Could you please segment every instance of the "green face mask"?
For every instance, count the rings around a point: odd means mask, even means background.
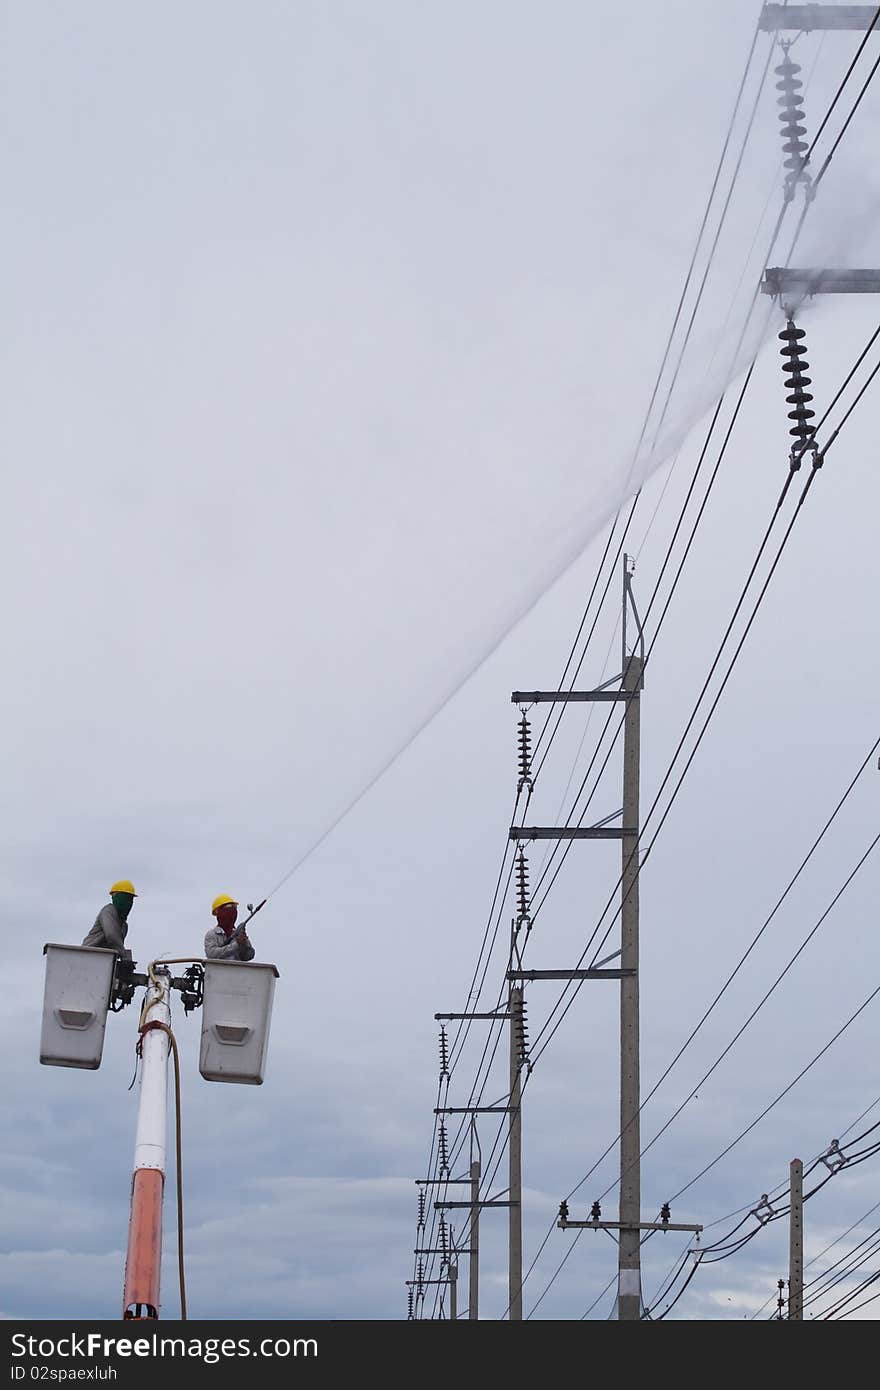
[[[133,897],[130,893],[116,892],[111,894],[111,900],[119,916],[122,920],[126,920],[133,904]]]

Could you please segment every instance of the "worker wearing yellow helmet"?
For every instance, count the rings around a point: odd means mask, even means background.
[[[93,926],[82,942],[82,946],[115,950],[119,955],[129,955],[124,945],[128,927],[128,917],[137,894],[131,881],[127,879],[122,879],[113,883],[110,889],[110,902],[100,910]]]
[[[217,924],[208,930],[205,936],[204,947],[205,957],[210,960],[223,960],[235,962],[247,962],[253,960],[255,955],[254,948],[246,932],[244,924],[236,928],[238,905],[237,901],[227,894],[220,894],[214,899],[211,910]]]

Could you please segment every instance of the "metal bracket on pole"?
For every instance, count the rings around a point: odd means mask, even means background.
[[[415,1180],[416,1186],[427,1185],[433,1186],[438,1185],[462,1184],[466,1185],[470,1183],[470,1177],[454,1178],[443,1176],[419,1180]]]
[[[825,31],[869,31],[877,13],[876,4],[823,4],[815,3],[799,4],[765,3],[758,22],[759,29],[765,32],[795,31],[800,32]]]
[[[567,1229],[622,1230],[631,1231],[671,1231],[701,1233],[704,1228],[701,1224],[694,1224],[663,1222],[650,1222],[626,1223],[597,1220],[587,1220],[579,1221],[566,1218],[559,1218],[556,1223],[558,1228]]]
[[[623,554],[623,584],[622,637],[623,677],[625,681],[632,656],[637,656],[640,663],[640,677],[635,689],[621,692],[627,698],[637,697],[644,683],[645,645],[643,629],[636,606],[632,588],[632,577],[636,565],[627,554]],[[627,649],[627,617],[630,609],[636,625],[637,635],[637,649],[630,653]]]
[[[605,686],[586,691],[550,691],[512,692],[511,702],[518,704],[605,702],[631,701],[639,698],[638,692],[608,689]],[[613,679],[620,680],[619,676]]]
[[[751,1209],[750,1214],[754,1216],[761,1226],[765,1225],[775,1218],[776,1214],[775,1210],[766,1193],[761,1195],[761,1199],[755,1208]]]
[[[592,969],[568,970],[535,970],[531,971],[517,970],[508,971],[506,978],[510,980],[578,980],[601,979],[618,980],[635,976],[638,972],[634,969],[607,969]]]
[[[778,267],[770,267],[765,270],[761,285],[761,293],[777,298],[813,297],[818,294],[849,294],[880,293],[880,269],[797,269]]]
[[[455,1201],[447,1202],[435,1201],[434,1206],[435,1210],[458,1208],[471,1210],[475,1205],[480,1208],[491,1207],[498,1207],[507,1208],[520,1205],[516,1201],[506,1200],[486,1199],[475,1203],[469,1202],[459,1202]]]
[[[434,1017],[437,1021],[460,1020],[482,1020],[503,1021],[511,1019],[510,1012],[495,1012],[459,1013],[435,1013]]]
[[[119,1012],[132,1002],[137,987],[146,987],[149,982],[149,976],[136,972],[136,963],[129,955],[116,957],[109,1004],[109,1009],[114,1012]]]
[[[610,827],[606,825],[597,825],[588,827],[540,827],[512,826],[509,831],[509,841],[534,840],[574,840],[603,839],[618,840],[637,833],[634,829],[626,827]]]
[[[436,1115],[449,1114],[469,1114],[492,1113],[510,1113],[511,1106],[464,1106],[462,1107],[438,1107],[433,1110]]]
[[[839,1141],[834,1138],[825,1153],[820,1156],[823,1163],[829,1170],[832,1174],[835,1173],[849,1162],[849,1158],[840,1147]]]

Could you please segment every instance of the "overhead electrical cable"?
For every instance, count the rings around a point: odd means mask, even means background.
[[[790,533],[793,522],[794,517],[789,525],[789,528],[785,536],[778,552],[772,568],[768,577],[766,581],[753,611],[751,619],[749,621],[749,627],[753,620],[758,606],[759,606],[765,592],[771,576],[779,559],[786,542]],[[541,1054],[548,1044],[552,1037],[562,1020],[562,1019],[573,1001],[574,995],[573,993],[572,997],[567,1004],[562,1016],[557,1020],[555,1025],[551,1032],[549,1037],[547,1038],[542,1047],[540,1047],[537,1053],[533,1052],[533,1064],[537,1061]],[[811,472],[810,476],[804,489],[802,492],[800,500],[799,500],[797,509],[794,515],[796,516],[799,509],[802,504],[805,497],[806,496],[813,478],[815,475],[815,467]],[[594,1170],[602,1160],[601,1161],[601,1157],[594,1166],[590,1171],[581,1181],[575,1189],[569,1195],[569,1196],[573,1195]],[[651,843],[653,844],[656,839],[656,836],[663,823],[670,808],[667,806],[666,812],[665,812],[657,831],[654,836]],[[549,1237],[552,1232],[552,1225],[550,1229],[545,1237],[540,1248],[539,1253],[540,1254],[546,1244]],[[734,662],[741,649],[745,636],[749,630],[747,626],[746,632],[741,639],[740,643],[734,656]],[[548,1019],[535,1041],[538,1042],[541,1038],[550,1020]],[[708,723],[708,718],[704,725],[697,743],[697,747],[699,746],[699,742],[704,734]],[[709,717],[710,717],[716,706],[721,692],[719,692],[711,709]],[[725,683],[730,674],[732,669],[733,663],[732,661],[728,669],[727,674],[725,678]],[[683,779],[684,774],[682,774],[682,778],[679,779],[679,782],[676,788],[676,792],[672,795],[674,796],[677,792],[681,785],[681,782]],[[535,1259],[529,1269],[528,1273],[526,1277],[531,1273],[537,1259],[537,1255]],[[696,746],[692,753],[687,765],[689,767],[692,760],[693,756],[696,751]],[[587,952],[584,952],[582,955],[578,964],[580,965],[585,958]],[[603,1159],[610,1151],[612,1144],[605,1152],[602,1156]],[[839,399],[840,395],[839,391],[836,397],[835,395],[835,402]],[[656,805],[656,797],[654,804],[653,802],[652,811]],[[826,414],[823,418],[823,422],[825,418],[826,420],[828,412],[826,412]],[[619,881],[615,891],[615,892],[620,885]],[[558,1007],[559,1001],[557,1001],[557,1006],[554,1006],[554,1008]],[[607,939],[607,931],[604,939],[603,940]],[[562,997],[564,997],[565,991],[563,991]],[[852,373],[848,379],[849,380],[851,379]],[[784,497],[785,490],[784,488],[783,493]],[[789,479],[792,475],[790,472]],[[601,943],[599,948],[601,951]],[[640,874],[640,867],[638,871]],[[598,950],[596,954],[598,957]],[[616,1143],[617,1139],[613,1142]],[[619,1139],[619,1135],[616,1137]],[[686,766],[685,773],[687,770]],[[865,355],[863,353],[862,357]],[[595,936],[595,931],[593,935]],[[722,689],[723,691],[723,684]],[[552,1012],[551,1015],[552,1018]]]
[[[690,287],[724,166],[752,63],[760,31],[756,25],[706,204],[678,301],[630,465],[628,480],[635,468],[657,398]],[[731,199],[754,122],[758,101],[764,86],[771,56],[775,46],[772,42],[740,152],[725,200],[702,280],[685,334],[672,383],[669,387],[654,442],[665,418],[684,354],[691,338],[695,320],[728,211]],[[587,617],[621,512],[619,508],[613,520],[589,598],[559,684],[562,689]],[[641,493],[640,488],[633,500],[611,569],[612,575],[629,530]],[[554,711],[550,708],[537,738],[535,749],[536,755]],[[589,637],[572,679],[572,688],[589,645]],[[557,731],[565,709],[563,704],[558,712],[551,740]],[[538,772],[546,758],[546,750],[538,766]],[[605,593],[598,606],[600,611]]]
[[[667,818],[696,755],[757,615],[795,524],[825,456],[839,432],[839,428],[826,446],[817,454],[776,553],[701,728],[649,843],[645,850],[635,849],[642,859],[633,878],[637,882]],[[652,819],[688,736],[743,605],[794,475],[791,469],[786,481],[705,681],[675,751],[640,829],[639,842]],[[555,1006],[535,1040],[535,1061],[552,1037],[582,987],[582,982],[563,988]],[[543,1045],[538,1046],[557,1009],[561,1007],[569,992],[570,996],[561,1015]],[[596,955],[601,951],[622,909],[620,904],[598,945]],[[599,925],[614,903],[623,878],[621,874],[599,920]],[[857,397],[858,401],[880,368],[879,362]],[[588,950],[581,955],[578,967],[585,958]],[[595,929],[589,943],[595,939]]]
[[[854,409],[856,403],[858,403],[858,401],[857,399],[855,403],[854,403],[854,407],[851,407],[851,409]],[[869,385],[869,382],[867,382],[866,386]],[[485,971],[484,973],[484,980],[485,978]],[[502,868],[502,873],[503,871],[503,866]],[[872,374],[872,378],[873,380],[873,376]],[[867,388],[862,388],[865,389]],[[546,728],[546,723],[545,726]],[[865,90],[864,88],[863,90]],[[856,104],[858,104],[857,102]],[[840,143],[839,141],[838,143]],[[863,96],[863,93],[862,94]]]
[[[822,1058],[880,993],[880,984],[874,989],[823,1047],[757,1116],[715,1157],[668,1200],[675,1201],[691,1188],[753,1130]]]
[[[867,44],[875,28],[880,20],[880,5],[866,31],[825,115],[816,131],[801,167],[802,171],[810,159],[814,149],[822,134]]]

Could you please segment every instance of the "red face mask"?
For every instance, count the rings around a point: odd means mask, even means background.
[[[218,924],[228,938],[231,935],[235,927],[237,918],[237,906],[234,904],[225,904],[217,909],[215,916]]]

